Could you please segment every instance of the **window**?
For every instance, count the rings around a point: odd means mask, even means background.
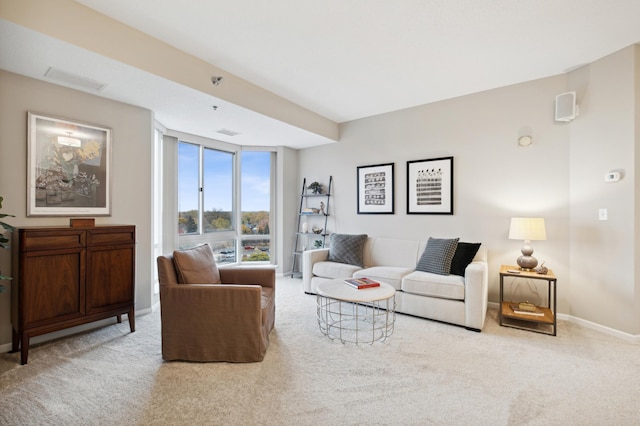
[[[178,146],[178,210],[179,214],[178,223],[179,234],[195,234],[199,233],[199,216],[200,197],[199,160],[199,146],[194,144],[180,142]]]
[[[271,250],[272,206],[272,177],[275,154],[269,151],[232,151],[197,143],[178,141],[177,159],[178,241],[179,248],[187,248],[206,242],[212,247],[217,263],[256,262],[272,262]]]
[[[234,219],[232,214],[233,210],[233,160],[234,155],[227,152],[218,151],[213,149],[205,148],[203,159],[203,228],[203,232],[229,231],[234,229],[233,224]]]
[[[263,151],[243,151],[241,161],[241,228],[242,238],[241,245],[243,254],[241,260],[245,262],[251,262],[270,261],[271,243],[270,236],[271,220],[270,216],[271,204],[271,153]]]

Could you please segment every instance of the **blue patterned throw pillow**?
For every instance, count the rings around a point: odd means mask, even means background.
[[[364,245],[367,239],[367,235],[365,234],[354,235],[342,234],[331,234],[330,239],[330,244],[328,260],[330,261],[349,264],[363,267],[364,249]]]
[[[459,238],[451,239],[439,239],[430,237],[428,240],[427,245],[416,267],[416,270],[426,272],[442,275],[449,275],[453,258],[455,254]]]

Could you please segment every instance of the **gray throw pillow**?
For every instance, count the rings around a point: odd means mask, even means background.
[[[331,234],[330,239],[330,244],[328,260],[330,261],[349,264],[364,267],[363,257],[364,259],[364,245],[367,239],[367,235],[365,234],[354,235],[342,234]]]
[[[451,239],[439,239],[430,237],[428,240],[427,245],[416,267],[416,270],[426,272],[442,275],[449,275],[451,267],[452,260],[455,254],[459,238]]]

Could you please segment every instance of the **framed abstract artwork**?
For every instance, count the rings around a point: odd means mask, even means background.
[[[394,163],[384,164],[357,167],[357,214],[394,214]]]
[[[28,177],[27,216],[111,216],[111,129],[67,119],[28,112],[28,128],[27,171]]]
[[[432,214],[453,215],[453,157],[444,157],[431,159],[407,161],[407,214]]]

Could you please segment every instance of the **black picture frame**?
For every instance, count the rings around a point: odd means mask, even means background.
[[[454,186],[453,161],[453,157],[443,157],[439,158],[407,161],[407,214],[426,214],[453,215]]]
[[[394,163],[388,163],[386,164],[381,164],[357,167],[357,214],[394,214]]]

